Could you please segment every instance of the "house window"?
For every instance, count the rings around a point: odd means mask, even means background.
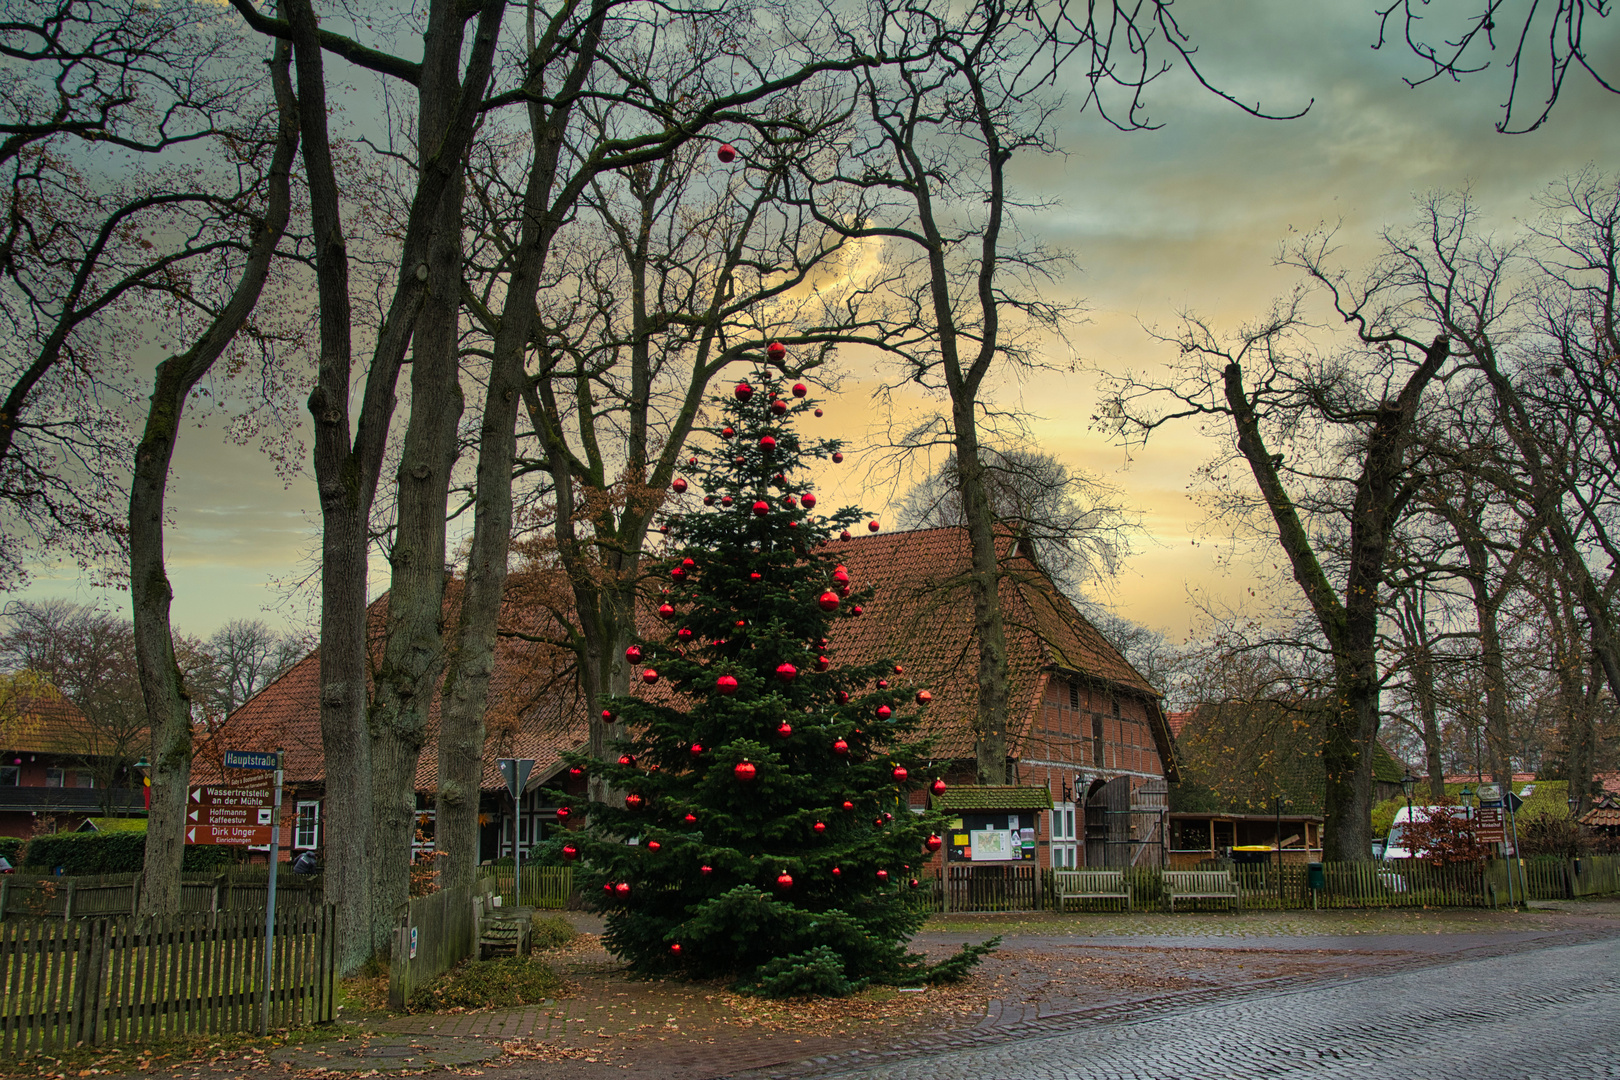
[[[79,788],[94,788],[94,774],[86,771],[81,771],[72,774],[72,786]]]
[[[319,846],[320,818],[320,803],[316,801],[298,801],[297,806],[297,814],[293,840],[293,849],[314,849]]]
[[[20,767],[14,765],[0,767],[0,786],[20,786]]]
[[[66,774],[64,769],[58,768],[47,768],[45,772],[46,777],[45,786],[48,787],[60,788],[65,786],[65,782]]]
[[[1056,868],[1072,868],[1077,866],[1077,844],[1075,803],[1055,803],[1051,813],[1051,867]]]

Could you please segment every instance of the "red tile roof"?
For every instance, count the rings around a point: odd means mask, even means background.
[[[931,690],[928,723],[940,759],[972,758],[977,699],[977,653],[968,585],[969,549],[962,529],[946,528],[861,536],[833,546],[858,591],[869,585],[877,590],[860,618],[835,620],[827,654],[842,664],[888,657],[904,666],[904,681]],[[1027,560],[1011,556],[1001,587],[1011,670],[1010,744],[1015,751],[1042,701],[1049,670],[1096,680],[1147,699],[1162,757],[1173,770],[1170,737],[1157,703],[1159,695]],[[545,777],[558,763],[560,750],[585,743],[587,704],[578,700],[571,672],[572,656],[550,647],[503,637],[491,686],[491,719],[484,784],[487,790],[502,787],[493,762],[498,755],[536,758],[535,776]],[[199,755],[195,773],[217,768],[219,749],[286,749],[291,781],[319,782],[322,776],[318,700],[318,654],[311,654],[233,714]],[[512,576],[504,621],[515,630],[521,610],[526,633],[558,635],[556,617],[535,612],[567,610],[566,598],[555,591],[561,580],[531,574]],[[420,791],[435,788],[438,708],[435,700],[416,782]],[[641,635],[654,641],[668,632],[648,604],[637,614]],[[554,589],[547,603],[517,604],[514,592],[548,588]],[[379,639],[386,609],[386,599],[373,603],[371,620]],[[447,622],[455,601],[447,600]]]
[[[42,685],[0,696],[0,750],[55,754],[96,755],[97,734],[80,710],[51,686]]]

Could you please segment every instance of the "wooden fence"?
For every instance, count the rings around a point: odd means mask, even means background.
[[[491,884],[486,877],[470,889],[437,892],[411,899],[396,931],[392,946],[389,974],[389,1006],[395,1009],[406,1008],[415,990],[477,952],[481,919],[491,903]]]
[[[1447,907],[1498,906],[1523,899],[1548,900],[1620,893],[1620,856],[1591,856],[1573,860],[1555,857],[1526,858],[1516,870],[1509,893],[1510,860],[1496,860],[1484,866],[1433,866],[1417,860],[1323,864],[1324,888],[1311,889],[1305,864],[1255,864],[1230,867],[1238,881],[1244,909]],[[1038,871],[1029,865],[985,866],[951,864],[943,877],[937,871],[926,880],[914,901],[926,910],[968,912],[1039,910],[1053,906],[1052,870]],[[1159,868],[1123,867],[1137,910],[1158,910],[1164,895]],[[1229,868],[1212,862],[1203,868]],[[1118,901],[1099,902],[1113,908]]]
[[[508,907],[521,906],[557,910],[566,909],[575,903],[572,867],[523,866],[521,895],[515,895],[512,866],[503,866],[489,866],[480,868],[480,879],[489,883],[491,890],[502,898],[503,905]]]
[[[14,874],[0,876],[0,918],[72,918],[136,914],[140,874],[81,876],[32,876]],[[183,877],[179,912],[264,911],[268,894],[268,876],[262,868],[255,871],[241,870]],[[322,883],[318,876],[294,875],[284,868],[277,876],[278,905],[317,906],[323,901]]]
[[[263,912],[239,911],[139,919],[126,916],[54,920],[12,920],[0,926],[0,1057],[16,1058],[82,1044],[96,1046],[189,1034],[209,1034],[257,1030],[263,997],[265,948]],[[271,1029],[332,1020],[334,1013],[336,958],[335,907],[319,906],[277,911],[269,1018]]]

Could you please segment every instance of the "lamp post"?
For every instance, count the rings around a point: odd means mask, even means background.
[[[1406,801],[1408,813],[1406,832],[1410,833],[1413,821],[1412,795],[1418,779],[1412,775],[1409,768],[1404,771],[1400,782]],[[1411,845],[1407,841],[1406,848],[1409,858],[1412,854]]]
[[[133,768],[139,772],[142,778],[143,806],[146,812],[150,812],[151,783],[150,778],[151,765],[143,755],[141,759],[134,763]]]

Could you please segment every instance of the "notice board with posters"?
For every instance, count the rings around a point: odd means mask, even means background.
[[[1039,811],[1017,812],[966,812],[948,824],[946,854],[949,862],[996,862],[1033,861],[1035,857],[1035,836]]]

